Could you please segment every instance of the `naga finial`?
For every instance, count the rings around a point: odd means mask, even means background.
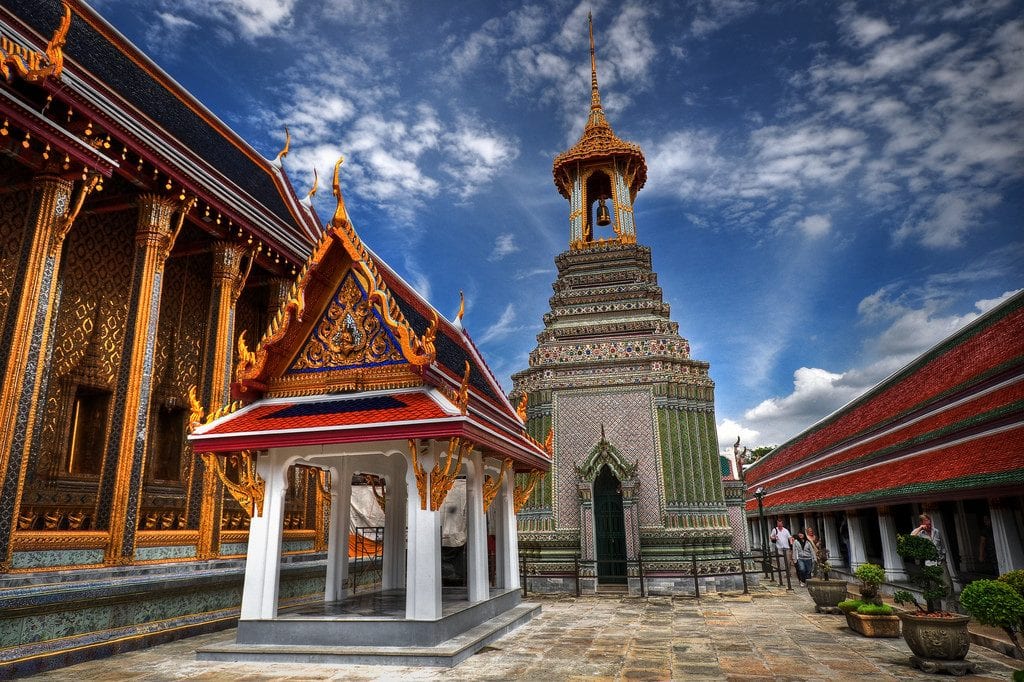
[[[343,223],[350,223],[339,183],[339,168],[344,162],[344,156],[340,156],[335,165],[334,170],[332,184],[332,191],[337,200],[337,204],[335,212],[331,222],[332,225],[339,226]]]
[[[460,304],[456,318],[456,319],[460,324],[465,312],[465,301],[464,294],[461,289],[459,293],[460,297]]]
[[[283,148],[277,155],[273,161],[274,165],[280,168],[282,164],[282,159],[289,153],[290,147],[290,133],[288,127],[284,126],[285,134],[285,143]]]
[[[188,397],[190,405],[190,414],[188,428],[189,432],[192,432],[202,424],[205,416],[205,409],[197,397],[197,387],[194,383],[189,389],[188,393]]]
[[[314,166],[313,171],[314,177],[314,181],[312,187],[307,194],[306,197],[307,202],[311,202],[312,199],[316,194],[318,190],[318,174],[316,169]]]

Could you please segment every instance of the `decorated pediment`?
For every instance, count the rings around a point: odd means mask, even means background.
[[[380,313],[369,300],[367,290],[360,282],[354,271],[350,269],[346,273],[331,300],[289,368],[288,374],[307,374],[401,364],[408,364],[394,335],[389,329]]]
[[[246,337],[239,337],[236,382],[240,391],[283,396],[417,385],[422,382],[422,370],[434,361],[437,316],[418,334],[406,319],[370,253],[362,243],[349,221],[340,190],[336,165],[333,186],[337,202],[336,213],[298,277],[286,301],[255,348],[250,350]]]
[[[612,472],[619,481],[629,481],[635,479],[637,475],[638,461],[628,462],[617,449],[605,439],[602,425],[602,436],[600,441],[592,450],[584,461],[574,466],[576,474],[580,481],[593,483],[604,466],[608,465]]]

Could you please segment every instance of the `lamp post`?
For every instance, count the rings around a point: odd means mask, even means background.
[[[766,574],[768,571],[768,551],[767,544],[768,536],[767,529],[765,525],[765,521],[763,505],[763,499],[765,492],[764,488],[760,486],[754,492],[758,505],[760,524],[762,535],[761,542],[763,562],[763,568]]]

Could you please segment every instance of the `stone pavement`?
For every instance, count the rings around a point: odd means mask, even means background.
[[[847,630],[843,616],[817,615],[805,590],[790,592],[772,586],[759,588],[750,596],[709,595],[701,599],[660,597],[642,598],[608,595],[584,597],[530,595],[529,600],[543,604],[542,615],[452,669],[373,666],[281,665],[275,667],[195,661],[196,648],[235,636],[232,630],[200,636],[42,674],[35,677],[64,680],[488,680],[690,680],[931,680],[952,678],[921,673],[908,665],[909,651],[902,639],[866,639]],[[963,680],[1008,680],[1014,668],[1024,664],[974,644],[968,658],[977,663],[979,673]]]

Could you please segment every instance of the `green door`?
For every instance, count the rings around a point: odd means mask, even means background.
[[[622,498],[620,483],[606,464],[594,482],[594,516],[598,583],[626,583],[626,539]]]

